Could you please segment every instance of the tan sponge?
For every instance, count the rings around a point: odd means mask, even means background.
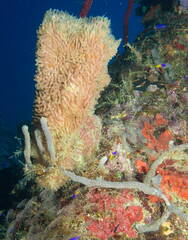
[[[33,121],[34,129],[36,130],[35,139],[32,144],[32,156],[36,163],[40,165],[42,174],[38,177],[38,181],[44,186],[54,189],[58,189],[62,184],[64,180],[62,176],[61,168],[72,170],[76,168],[81,168],[89,158],[91,158],[96,150],[100,140],[101,122],[99,118],[94,113],[96,104],[102,90],[109,84],[110,80],[107,68],[108,61],[116,54],[120,41],[115,40],[110,31],[108,19],[103,17],[83,18],[78,18],[61,11],[53,10],[49,10],[45,15],[44,19],[38,31],[38,39],[36,57],[36,61],[37,69],[35,78],[36,84],[36,93],[34,106]],[[47,119],[48,130],[50,131],[55,151],[55,160],[50,156],[46,138],[40,123],[41,118]]]

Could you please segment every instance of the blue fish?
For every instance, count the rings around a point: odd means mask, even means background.
[[[167,27],[167,25],[163,24],[159,24],[154,27],[156,29],[163,29]]]
[[[78,195],[74,194],[70,197],[74,199],[75,197],[76,199],[76,196]]]
[[[68,239],[70,240],[76,240],[80,239],[81,236],[77,236],[75,237]]]
[[[118,154],[117,153],[117,151],[111,153],[114,155]]]
[[[160,65],[164,68],[168,65],[165,64],[163,63]]]

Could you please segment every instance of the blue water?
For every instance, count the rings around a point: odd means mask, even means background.
[[[0,118],[2,118],[10,130],[16,133],[16,126],[22,122],[31,120],[32,112],[32,107],[34,96],[34,82],[33,80],[35,72],[35,56],[36,36],[36,32],[43,18],[45,11],[51,8],[65,11],[78,17],[83,1],[81,0],[5,0],[1,0],[1,7],[0,22],[1,36],[0,40],[1,52],[0,62],[1,70]],[[115,0],[93,0],[93,4],[88,16],[97,16],[101,15],[106,16],[111,19],[112,32],[117,39],[122,38],[123,34],[123,21],[124,13],[126,9],[128,0],[121,1]],[[133,11],[130,19],[129,34],[129,41],[132,42],[139,32],[143,30],[140,17],[135,16],[135,12]],[[118,51],[123,52],[122,44]]]

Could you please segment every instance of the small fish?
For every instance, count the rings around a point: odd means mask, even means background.
[[[158,64],[153,67],[157,68],[165,68],[166,66],[166,64],[164,63],[160,64]]]
[[[75,193],[77,195],[81,193],[81,191],[80,190],[76,190]]]
[[[80,190],[76,190],[72,196],[70,197],[74,199],[75,198],[81,193]]]
[[[167,27],[167,25],[163,24],[159,24],[154,27],[156,29],[163,29]]]
[[[78,195],[74,194],[70,197],[73,199],[77,197],[76,196]]]
[[[108,159],[110,160],[114,159],[116,154],[117,154],[117,151],[113,151],[115,152],[110,153],[110,155]]]
[[[127,114],[125,113],[120,113],[120,114],[113,116],[111,116],[111,119],[119,119],[127,116]]]
[[[109,157],[109,161],[110,160],[114,159],[114,155],[111,154]]]
[[[76,240],[80,239],[81,236],[77,236],[75,237],[68,239],[70,240]]]

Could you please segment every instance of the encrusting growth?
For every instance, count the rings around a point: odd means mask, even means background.
[[[108,61],[115,55],[119,44],[110,33],[109,20],[103,17],[85,18],[77,18],[61,11],[54,10],[49,10],[46,14],[42,23],[38,31],[38,40],[36,56],[37,71],[35,76],[36,86],[36,94],[34,107],[33,122],[35,133],[32,140],[31,155],[34,160],[36,171],[40,168],[40,176],[37,178],[40,185],[56,190],[64,183],[67,177],[62,177],[61,167],[68,170],[78,169],[91,159],[97,148],[100,139],[101,125],[100,119],[94,114],[95,106],[102,90],[109,84],[110,80],[107,68]],[[50,147],[47,143],[46,138],[54,143],[55,149],[49,152]],[[44,129],[49,129],[50,135]],[[52,158],[53,153],[56,152],[56,156]]]

